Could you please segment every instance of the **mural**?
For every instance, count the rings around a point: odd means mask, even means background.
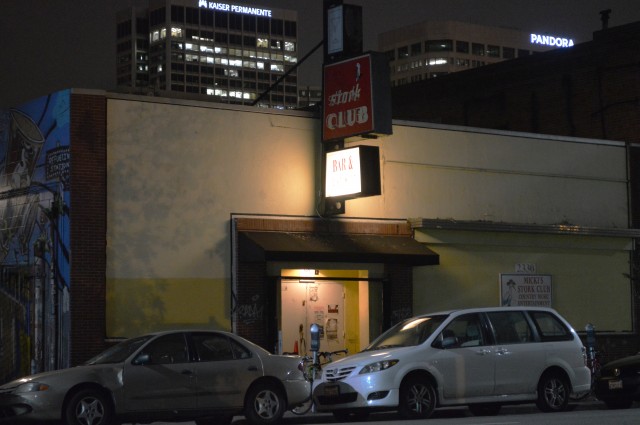
[[[69,366],[69,350],[70,220],[69,216],[70,194],[69,176],[70,166],[70,93],[67,89],[8,110],[0,110],[0,383],[28,374]]]

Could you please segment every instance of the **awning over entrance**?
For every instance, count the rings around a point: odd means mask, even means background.
[[[239,231],[238,236],[240,261],[290,261],[379,263],[391,263],[418,266],[439,264],[439,255],[432,251],[422,244],[407,236],[368,235],[360,234],[321,234],[294,232]]]

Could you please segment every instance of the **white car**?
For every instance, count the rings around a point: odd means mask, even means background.
[[[114,346],[80,366],[23,377],[0,386],[0,424],[41,423],[61,420],[67,425],[110,425],[124,422],[193,421],[198,425],[218,425],[231,423],[233,416],[244,414],[251,425],[271,425],[279,422],[285,412],[308,399],[310,385],[298,367],[300,360],[299,356],[277,356],[232,333],[216,331],[184,330],[159,332],[129,339]]]
[[[312,392],[317,412],[332,412],[338,420],[364,418],[370,411],[397,410],[404,418],[428,418],[436,407],[466,405],[477,415],[497,415],[502,404],[535,402],[542,411],[566,411],[571,393],[583,393],[590,390],[590,371],[587,367],[584,346],[572,326],[556,312],[548,308],[497,307],[459,310],[422,315],[402,321],[380,336],[362,352],[334,362],[324,368]]]

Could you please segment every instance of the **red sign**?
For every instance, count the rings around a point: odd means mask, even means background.
[[[372,97],[372,78],[371,55],[366,55],[325,66],[324,71],[323,116],[324,120],[323,129],[323,140],[327,141],[345,138],[374,131],[374,116]]]

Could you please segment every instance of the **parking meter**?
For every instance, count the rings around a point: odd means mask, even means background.
[[[319,351],[320,349],[320,328],[318,324],[314,323],[310,326],[311,341],[310,348],[310,350],[315,353]]]
[[[588,365],[593,371],[593,366],[595,359],[595,348],[596,344],[595,333],[595,326],[589,322],[585,327],[586,335],[586,340]]]

